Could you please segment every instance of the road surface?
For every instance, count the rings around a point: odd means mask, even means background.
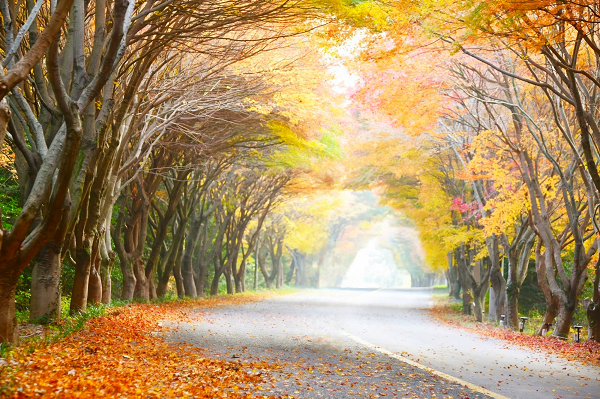
[[[509,344],[505,341],[480,336],[465,330],[446,326],[431,319],[426,309],[432,305],[430,290],[308,290],[242,306],[229,307],[202,312],[197,322],[181,325],[171,339],[187,342],[206,349],[207,354],[240,362],[264,360],[281,364],[281,370],[253,394],[295,397],[349,397],[480,398],[600,398],[600,368],[585,366]]]

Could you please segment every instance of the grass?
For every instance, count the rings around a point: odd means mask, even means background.
[[[446,285],[436,285],[432,287],[434,295],[435,294],[448,293],[448,286]]]

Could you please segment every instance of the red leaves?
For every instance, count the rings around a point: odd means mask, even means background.
[[[600,366],[600,343],[590,341],[578,343],[567,341],[552,337],[544,337],[519,333],[511,330],[500,328],[496,328],[489,326],[482,326],[482,328],[475,328],[473,329],[485,335],[507,340],[514,344],[528,347],[535,350],[540,350],[555,354],[571,361],[576,361],[597,366]]]

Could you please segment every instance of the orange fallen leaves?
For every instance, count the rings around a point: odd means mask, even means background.
[[[263,362],[243,363],[231,362],[203,357],[201,350],[190,345],[170,344],[160,339],[157,333],[169,331],[160,324],[161,320],[186,321],[190,310],[238,304],[260,299],[260,295],[248,296],[244,295],[203,300],[160,304],[136,304],[110,310],[108,315],[88,321],[84,329],[67,337],[63,340],[28,355],[25,349],[19,347],[7,366],[0,368],[0,396],[8,395],[13,398],[44,397],[94,398],[99,397],[145,397],[149,398],[180,397],[210,398],[219,397],[249,397],[248,393],[240,393],[250,384],[260,383],[264,380],[256,370],[266,371],[271,367]]]
[[[535,350],[540,350],[552,353],[572,361],[578,361],[585,364],[600,366],[600,344],[593,341],[589,341],[578,343],[566,341],[552,337],[543,337],[535,335],[529,335],[502,328],[496,328],[487,326],[487,327],[475,329],[485,335],[509,341],[514,344],[528,347]]]
[[[589,341],[578,343],[567,341],[552,337],[544,337],[516,332],[505,328],[496,327],[485,323],[478,323],[474,326],[466,325],[458,321],[451,320],[446,316],[453,311],[443,304],[437,303],[429,312],[438,320],[445,324],[460,328],[464,328],[483,335],[501,339],[516,345],[527,347],[534,350],[544,351],[564,358],[570,361],[575,361],[596,366],[600,366],[600,343]],[[468,315],[468,321],[472,323],[473,317]]]

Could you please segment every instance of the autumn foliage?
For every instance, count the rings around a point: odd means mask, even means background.
[[[186,344],[168,343],[162,336],[173,331],[167,324],[201,318],[202,310],[222,306],[238,305],[263,298],[264,294],[249,296],[222,297],[204,300],[157,304],[134,304],[123,307],[109,309],[106,316],[91,319],[83,329],[56,343],[30,351],[27,344],[16,350],[7,364],[0,369],[0,387],[8,397],[23,398],[42,396],[63,398],[128,397],[195,397],[199,398],[228,397],[248,397],[244,390],[265,380],[261,375],[275,367],[259,362],[241,364],[203,356],[202,350]]]

